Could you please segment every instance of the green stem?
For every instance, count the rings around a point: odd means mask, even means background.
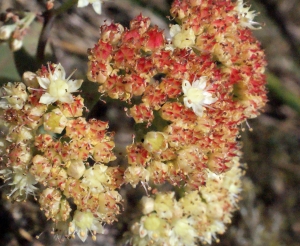
[[[267,79],[268,83],[267,86],[270,92],[275,95],[276,99],[277,98],[287,105],[293,109],[299,114],[300,114],[300,98],[292,92],[287,89],[283,86],[281,82],[274,74],[270,73],[267,74]]]

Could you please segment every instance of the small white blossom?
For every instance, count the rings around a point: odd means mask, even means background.
[[[102,1],[100,0],[78,0],[78,4],[77,7],[85,7],[90,3],[91,3],[94,9],[97,14],[101,14],[102,10],[102,5],[101,7]]]
[[[101,233],[103,232],[103,228],[100,222],[96,219],[92,213],[88,211],[84,212],[82,212],[78,210],[76,210],[74,214],[73,220],[70,224],[69,229],[69,234],[71,235],[74,233],[76,233],[80,239],[84,242],[87,238],[89,230],[90,231],[94,237],[95,232],[96,233]]]
[[[183,79],[182,88],[184,95],[184,105],[188,108],[192,108],[194,112],[196,115],[201,117],[203,114],[203,107],[207,105],[211,104],[217,101],[217,98],[213,98],[211,93],[207,91],[206,85],[207,79],[207,77],[203,76],[199,79],[194,81],[192,84],[192,86],[188,80],[184,80]]]
[[[61,64],[58,64],[55,69],[53,73],[52,74],[49,68],[49,77],[37,77],[38,82],[42,88],[46,90],[46,93],[42,95],[39,102],[43,104],[50,104],[54,102],[59,101],[63,103],[69,103],[73,102],[73,97],[71,93],[76,92],[80,87],[83,81],[84,80],[70,80],[70,75],[66,80],[65,76],[66,77],[65,71]]]
[[[12,108],[18,110],[22,109],[27,100],[28,96],[27,91],[26,93],[26,88],[25,84],[21,83],[14,83],[8,82],[7,84],[0,88],[0,108],[5,109]]]
[[[172,38],[173,44],[174,46],[179,48],[182,49],[186,48],[191,47],[195,44],[195,41],[196,37],[193,30],[191,28],[187,29],[183,29],[178,25],[172,25],[170,29],[170,34]]]
[[[251,29],[261,29],[261,27],[256,27],[253,25],[259,25],[261,24],[252,20],[258,15],[258,14],[253,11],[249,11],[251,6],[247,7],[243,2],[243,0],[237,0],[237,5],[235,8],[235,10],[239,13],[239,17],[241,26],[250,28]]]
[[[38,188],[33,185],[37,184],[37,181],[34,176],[30,173],[25,173],[27,172],[20,168],[16,168],[13,170],[6,168],[7,169],[0,170],[0,175],[4,180],[5,182],[9,180],[11,180],[10,181],[9,185],[13,187],[8,197],[12,197],[17,200],[24,198],[27,198],[28,195],[35,195],[35,192]]]

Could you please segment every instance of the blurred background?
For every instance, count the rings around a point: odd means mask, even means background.
[[[300,0],[253,0],[246,2],[260,15],[254,19],[262,24],[263,28],[254,32],[266,53],[268,63],[267,74],[268,79],[269,101],[262,114],[256,119],[248,121],[253,131],[246,130],[242,132],[243,154],[242,162],[247,164],[247,171],[243,181],[243,193],[239,211],[235,212],[232,222],[225,234],[220,236],[220,245],[255,246],[278,246],[283,245],[300,246]],[[168,11],[172,2],[171,0],[103,0],[103,13],[99,17],[90,6],[78,10],[75,6],[54,20],[47,48],[50,60],[61,62],[69,75],[76,68],[75,78],[84,78],[87,67],[87,49],[92,47],[98,40],[100,24],[113,21],[128,26],[131,19],[140,13],[151,18],[153,25],[157,25],[168,33]],[[0,202],[0,245],[37,245],[122,245],[123,233],[129,229],[130,220],[134,215],[139,197],[145,193],[142,189],[136,191],[128,187],[124,187],[125,205],[125,214],[113,226],[106,226],[105,235],[98,236],[96,243],[90,239],[84,244],[79,239],[58,241],[50,234],[51,228],[33,198],[23,203],[12,203],[5,198],[4,187],[0,191],[2,198]],[[116,140],[119,147],[118,152],[124,151],[124,146],[132,141],[132,121],[126,117],[122,107],[112,103],[104,104],[100,102],[95,110],[89,116],[112,122],[110,130],[117,131]],[[21,81],[13,59],[20,61],[18,67],[35,71],[21,54],[12,54],[7,44],[3,43],[0,47],[0,83]],[[32,0],[2,0],[0,4],[0,13],[4,12],[9,8],[32,11],[41,14],[45,9],[46,1]],[[33,24],[24,40],[28,53],[35,54],[38,39],[42,26],[42,18]],[[59,5],[62,1],[55,0],[55,4]],[[39,240],[34,237],[41,233]],[[93,83],[90,88],[96,88]]]

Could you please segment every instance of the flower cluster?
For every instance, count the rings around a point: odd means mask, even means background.
[[[225,232],[225,227],[224,223],[231,223],[231,212],[237,207],[237,203],[239,199],[237,195],[241,189],[241,182],[240,178],[242,174],[239,165],[239,158],[234,158],[231,171],[218,175],[210,171],[206,174],[208,175],[206,185],[197,191],[186,192],[184,196],[177,201],[174,192],[162,193],[158,193],[155,198],[145,197],[142,198],[142,209],[143,215],[140,220],[132,225],[132,230],[133,236],[130,241],[134,245],[168,245],[172,246],[195,245],[199,242],[206,244],[211,244],[213,239],[216,239],[216,234],[221,234]]]
[[[94,238],[95,234],[103,232],[102,223],[113,223],[120,210],[119,205],[122,199],[120,195],[116,190],[123,183],[122,176],[123,172],[117,167],[111,167],[107,165],[116,158],[112,151],[114,147],[113,135],[107,133],[108,123],[93,119],[87,121],[82,116],[84,106],[82,97],[71,95],[81,86],[82,80],[72,80],[66,77],[64,68],[59,64],[49,64],[48,68],[43,67],[36,73],[26,72],[23,77],[24,83],[9,83],[1,88],[0,94],[1,120],[2,133],[0,145],[1,165],[1,176],[12,188],[8,196],[16,200],[26,199],[28,195],[39,196],[40,209],[44,211],[46,217],[54,222],[54,228],[65,236],[71,237],[76,233],[84,242],[90,231]]]
[[[242,1],[232,2],[228,0],[223,1],[205,0],[175,0],[171,8],[171,14],[179,24],[170,26],[171,40],[167,40],[162,30],[155,26],[150,26],[150,19],[140,15],[131,21],[129,29],[115,23],[101,26],[99,40],[89,52],[88,79],[99,84],[99,92],[113,99],[125,101],[128,105],[127,112],[138,124],[139,130],[133,144],[127,146],[128,166],[124,174],[125,181],[135,187],[139,182],[157,185],[167,182],[174,186],[184,186],[187,192],[201,192],[210,182],[211,172],[221,177],[232,168],[239,159],[240,145],[238,141],[240,125],[248,119],[256,117],[266,102],[265,76],[264,72],[266,64],[263,52],[258,41],[253,36],[251,31],[257,23],[252,20],[256,14],[245,7]],[[210,243],[211,239],[202,235],[199,226],[205,227],[206,222],[199,222],[199,218],[187,225],[194,228],[189,242],[199,239]],[[144,242],[152,243],[161,235],[145,237],[141,232],[138,237]],[[224,226],[229,220],[221,216],[219,222]],[[211,236],[224,230],[211,230]],[[228,214],[234,210],[232,203],[228,208]],[[150,216],[162,218],[157,211]],[[144,216],[140,223],[142,229],[145,221]],[[230,196],[237,196],[239,189],[235,189],[236,194]],[[162,228],[168,228],[164,221]],[[164,231],[158,228],[159,233]],[[135,245],[138,239],[134,238]]]
[[[235,157],[239,148],[236,138],[239,132],[238,126],[248,118],[256,117],[266,101],[264,68],[266,64],[258,42],[254,38],[241,17],[245,13],[239,13],[237,3],[213,1],[175,1],[170,12],[181,25],[173,25],[171,29],[172,43],[166,41],[163,32],[156,27],[150,27],[150,20],[140,15],[130,22],[130,29],[126,29],[119,24],[102,25],[99,41],[89,53],[89,69],[88,76],[90,80],[99,83],[99,92],[107,95],[112,98],[127,101],[130,106],[129,113],[137,123],[145,123],[144,135],[136,137],[142,142],[136,142],[127,148],[129,166],[125,173],[125,179],[134,186],[140,181],[153,180],[156,184],[167,180],[176,185],[184,179],[188,186],[196,188],[206,183],[207,169],[217,173],[221,173],[230,169],[231,159]],[[147,142],[147,138],[151,138],[150,133],[161,137],[152,137],[153,141]]]
[[[141,15],[132,20],[128,29],[117,23],[101,25],[99,41],[88,52],[88,79],[99,84],[99,92],[103,95],[126,104],[125,112],[135,120],[137,130],[133,143],[126,147],[127,165],[121,168],[110,163],[115,160],[113,134],[108,132],[108,123],[94,119],[87,120],[83,117],[84,107],[83,98],[79,95],[75,96],[83,81],[70,79],[61,64],[48,64],[35,73],[27,72],[23,75],[23,83],[9,83],[0,88],[0,166],[0,175],[11,188],[8,197],[18,201],[26,199],[30,195],[36,196],[46,217],[53,222],[55,231],[69,238],[77,235],[84,242],[90,232],[94,238],[103,231],[103,224],[110,224],[118,218],[122,198],[118,190],[122,184],[131,184],[134,188],[140,183],[152,191],[152,196],[141,198],[143,215],[131,227],[129,243],[135,245],[194,245],[198,243],[210,243],[225,231],[226,224],[230,222],[232,212],[236,209],[241,185],[241,179],[239,129],[247,119],[256,117],[266,102],[264,53],[250,29],[258,29],[258,23],[253,20],[256,14],[240,0],[175,0],[171,8],[171,15],[178,24],[170,25],[170,39],[166,39],[164,31],[155,26],[151,26],[150,19]],[[101,0],[78,0],[79,8],[91,3],[97,12],[101,11]],[[12,32],[0,27],[0,39],[9,38]],[[160,184],[170,190],[161,193]]]

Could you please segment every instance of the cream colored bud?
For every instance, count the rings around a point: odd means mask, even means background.
[[[152,231],[158,230],[161,227],[162,223],[162,219],[161,219],[154,213],[149,216],[145,218],[144,225],[145,229]]]
[[[86,169],[85,165],[84,165],[83,161],[79,160],[74,160],[70,161],[70,164],[67,171],[67,174],[72,177],[76,179],[77,179],[81,178]]]
[[[16,24],[13,24],[9,25],[5,25],[0,28],[0,40],[8,40],[10,37],[12,33],[15,29],[16,28]]]
[[[74,217],[75,225],[82,229],[89,228],[91,228],[94,216],[93,215],[91,212],[82,212],[77,210],[74,215]]]
[[[182,219],[176,221],[173,230],[177,236],[178,235],[181,239],[181,242],[185,244],[183,245],[192,245],[194,244],[194,240],[197,236],[197,232],[195,228],[194,229],[193,224],[195,224],[195,222],[192,218],[190,219],[186,218],[182,218]]]
[[[64,116],[60,109],[57,108],[44,115],[44,126],[45,130],[60,134],[64,129],[68,122],[67,118]]]
[[[86,169],[83,175],[82,183],[89,187],[90,191],[94,193],[98,193],[103,192],[107,183],[110,183],[111,179],[107,174],[107,169],[108,167],[102,164],[95,164],[94,166],[88,169]]]
[[[154,202],[154,208],[160,218],[172,218],[174,205],[174,193],[172,192],[168,193],[158,193]]]
[[[135,188],[137,184],[141,181],[148,182],[149,180],[150,175],[148,170],[141,166],[133,167],[135,166],[131,166],[127,168],[124,174],[126,182],[130,183],[134,188]]]
[[[23,80],[26,86],[32,88],[38,88],[39,86],[38,80],[37,79],[37,75],[35,73],[28,71],[26,73],[25,71],[22,77]]]
[[[33,157],[32,161],[33,165],[30,167],[30,171],[35,177],[37,181],[42,182],[46,179],[49,174],[51,170],[51,165],[50,161],[46,158],[40,155],[37,155]]]
[[[168,146],[165,134],[161,132],[157,132],[151,131],[153,132],[148,132],[145,137],[143,145],[146,150],[150,152],[161,152],[167,149]]]
[[[21,125],[22,126],[11,126],[9,130],[9,132],[6,137],[6,140],[10,142],[14,142],[21,143],[21,142],[33,139],[34,136],[32,131],[31,129]]]
[[[21,48],[23,45],[23,41],[19,39],[15,39],[17,38],[13,39],[12,40],[10,43],[10,47],[12,51],[16,51],[20,49],[21,49]]]
[[[58,190],[54,188],[48,188],[44,190],[43,191],[40,195],[39,204],[40,202],[41,208],[43,211],[44,209],[47,219],[52,218],[58,213],[60,208],[61,192]]]
[[[151,213],[154,209],[154,200],[152,198],[144,196],[141,200],[141,203],[143,208],[142,210],[143,214],[147,214]]]

